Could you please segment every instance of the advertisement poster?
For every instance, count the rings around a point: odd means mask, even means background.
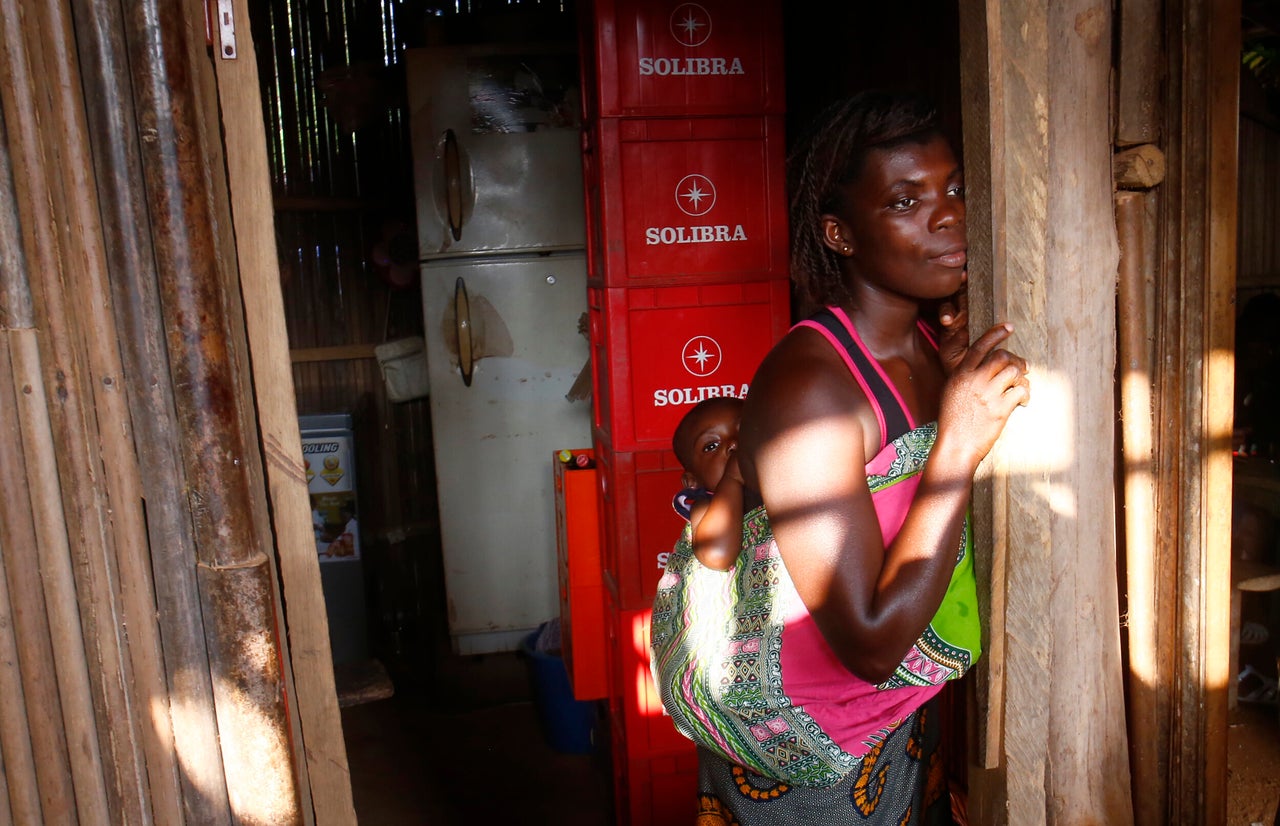
[[[355,482],[350,437],[345,435],[326,435],[302,440],[304,465],[312,510],[312,519],[318,555],[320,562],[356,559],[360,557],[359,529],[356,508]]]

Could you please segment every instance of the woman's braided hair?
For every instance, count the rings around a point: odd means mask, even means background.
[[[881,91],[866,91],[830,105],[818,115],[808,132],[800,137],[788,158],[789,212],[792,240],[791,260],[793,280],[803,301],[814,307],[845,302],[850,296],[835,253],[824,244],[821,215],[841,212],[844,188],[860,175],[869,150],[924,139],[940,131],[935,107],[921,97]]]

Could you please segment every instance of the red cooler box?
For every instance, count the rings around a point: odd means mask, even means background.
[[[787,280],[789,247],[785,182],[785,136],[782,116],[763,117],[601,120],[585,133],[584,162],[593,259],[591,284],[610,288],[768,279]]]
[[[696,2],[637,0],[588,0],[581,22],[581,46],[593,68],[583,74],[594,81],[588,88],[586,110],[594,117],[688,117],[719,114],[781,114],[784,110],[784,85],[781,1],[777,0],[700,0]]]
[[[604,538],[602,550],[605,585],[622,609],[642,609],[651,607],[657,584],[670,553],[686,523],[673,509],[672,499],[681,488],[682,469],[671,450],[617,453],[604,449],[607,442],[603,434],[596,433]]]
[[[594,386],[594,426],[605,433],[613,451],[627,452],[650,450],[671,451],[671,436],[681,417],[699,401],[715,396],[743,396],[763,357],[789,326],[789,281],[778,280],[675,287],[588,290]]]
[[[576,700],[604,699],[609,689],[606,651],[605,590],[602,561],[598,473],[595,467],[580,469],[553,458],[561,625],[562,629],[562,655]],[[594,460],[591,450],[572,450],[574,456],[584,455]]]

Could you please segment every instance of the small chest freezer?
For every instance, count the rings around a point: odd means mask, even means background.
[[[313,526],[327,613],[334,665],[367,659],[369,655],[365,594],[360,536],[353,422],[349,412],[299,416],[304,464],[310,496]]]

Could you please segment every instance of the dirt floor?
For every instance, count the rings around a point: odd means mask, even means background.
[[[1280,825],[1277,814],[1280,803],[1280,706],[1242,703],[1230,716],[1228,750],[1228,811],[1227,826]]]

